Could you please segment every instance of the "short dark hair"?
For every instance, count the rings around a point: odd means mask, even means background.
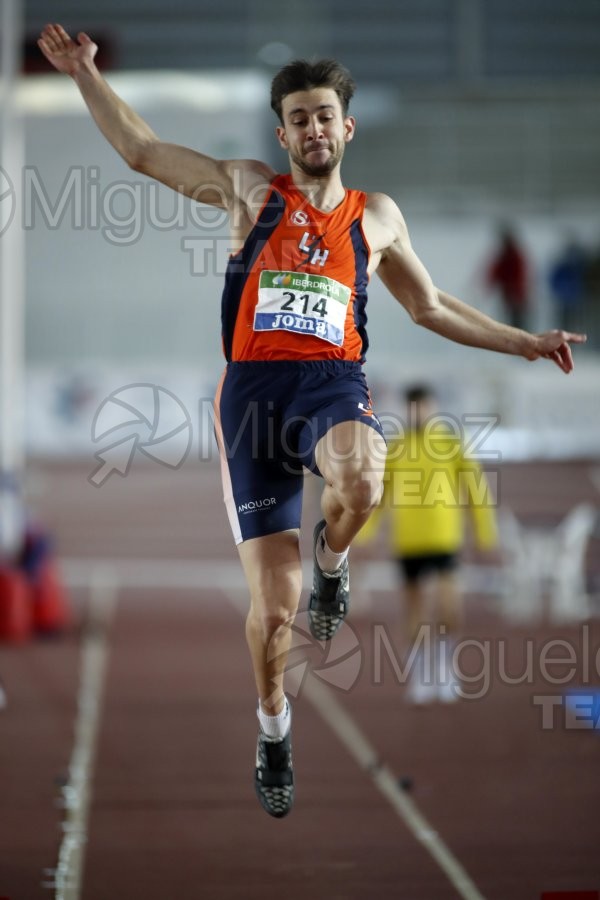
[[[308,90],[319,87],[328,87],[334,89],[339,99],[344,117],[348,112],[349,103],[355,91],[355,84],[349,72],[342,64],[332,59],[323,59],[315,62],[299,59],[291,62],[281,69],[274,78],[271,85],[271,107],[283,124],[282,109],[282,102],[285,96],[295,92]]]
[[[418,383],[410,386],[404,391],[404,398],[408,404],[434,398],[435,394],[433,388],[426,384],[422,383]]]

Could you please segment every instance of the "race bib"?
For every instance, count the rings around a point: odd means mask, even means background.
[[[266,270],[261,272],[253,326],[255,331],[281,330],[313,335],[340,347],[343,343],[345,318],[351,294],[350,288],[328,277],[297,272],[279,272]]]

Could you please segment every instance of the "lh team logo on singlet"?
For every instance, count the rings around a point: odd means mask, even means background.
[[[308,232],[304,232],[303,236],[298,246],[301,251],[307,254],[311,265],[317,265],[324,266],[329,254],[329,250],[318,248],[324,236],[318,236],[312,235]]]

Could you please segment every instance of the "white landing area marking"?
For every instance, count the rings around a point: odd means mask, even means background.
[[[109,651],[110,627],[114,617],[119,591],[113,568],[96,564],[88,571],[89,601],[82,637],[77,719],[75,723],[75,740],[69,766],[69,779],[63,790],[64,819],[62,825],[64,834],[54,875],[55,900],[78,900],[81,896],[91,790]]]

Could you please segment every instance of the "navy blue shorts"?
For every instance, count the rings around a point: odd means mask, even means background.
[[[252,538],[300,527],[304,467],[319,475],[314,455],[317,442],[333,426],[343,421],[358,420],[383,434],[379,421],[372,411],[369,392],[360,362],[328,361],[254,361],[229,363],[221,380],[215,401],[215,431],[219,447],[225,504],[236,543]]]

